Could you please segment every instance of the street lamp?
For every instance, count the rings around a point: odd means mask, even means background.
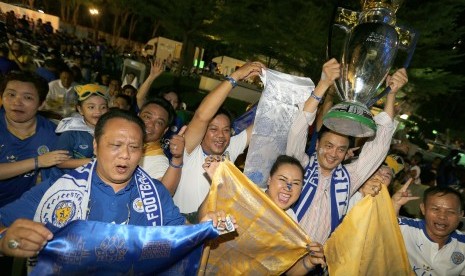
[[[99,14],[99,10],[94,8],[90,8],[89,11],[92,16],[97,16]]]
[[[91,16],[91,19],[93,27],[95,34],[96,35],[94,37],[96,42],[98,39],[98,32],[99,14],[99,10],[95,8],[89,8],[89,12]]]

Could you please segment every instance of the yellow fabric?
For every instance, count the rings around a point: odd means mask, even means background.
[[[202,265],[199,274],[214,275],[279,275],[286,271],[303,256],[307,253],[306,246],[311,241],[303,230],[258,187],[243,174],[229,161],[225,161],[220,165],[215,174],[205,205],[208,211],[224,210],[228,214],[233,215],[236,219],[238,226],[237,232],[228,233],[209,243],[204,251]]]
[[[153,142],[145,143],[144,146],[144,156],[155,156],[164,154],[162,147],[161,149],[161,144],[158,140],[157,142]]]
[[[403,239],[391,201],[390,197],[385,186],[383,186],[379,195],[375,197],[367,196],[355,205],[349,212],[343,221],[333,233],[326,243],[324,250],[329,273],[331,275],[391,275],[395,276],[404,275],[414,275],[410,267]]]
[[[385,160],[384,162],[393,170],[395,176],[396,175],[404,168],[404,165],[397,160],[401,157],[399,157],[395,155],[388,155]]]

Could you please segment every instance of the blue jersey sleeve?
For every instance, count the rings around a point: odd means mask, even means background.
[[[160,199],[162,208],[164,225],[168,226],[171,225],[185,225],[185,218],[181,214],[178,207],[175,205],[169,192],[163,184],[157,180],[153,180],[156,184],[157,189],[159,192]]]
[[[17,200],[1,208],[0,209],[0,221],[3,225],[9,227],[16,219],[23,218],[33,220],[36,210],[44,194],[52,184],[50,181],[43,181],[26,192]]]
[[[72,132],[68,132],[70,131],[62,133],[58,136],[58,137],[55,149],[58,150],[67,150],[71,153],[70,154],[73,152],[74,146],[74,142],[75,142],[72,136]]]

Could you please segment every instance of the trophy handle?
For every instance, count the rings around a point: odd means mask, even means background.
[[[414,52],[418,41],[419,34],[415,30],[405,27],[400,27],[396,26],[395,28],[399,36],[399,49],[407,52],[407,56],[403,64],[403,68],[408,68],[413,57]],[[379,100],[389,93],[391,89],[388,85],[383,91],[373,98],[367,103],[367,107],[369,108]]]
[[[333,57],[332,49],[333,27],[337,27],[344,32],[345,38],[346,39],[352,29],[357,25],[359,16],[359,12],[340,7],[335,7],[332,18],[330,22],[329,30],[328,34],[326,52],[326,56],[327,60]],[[337,80],[334,85],[336,92],[340,99],[344,99],[343,91],[338,86]],[[340,59],[343,57],[338,57],[336,58]],[[337,61],[342,62],[341,59]]]

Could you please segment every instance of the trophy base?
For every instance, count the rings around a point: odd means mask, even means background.
[[[369,137],[375,135],[376,130],[377,128],[370,110],[366,106],[356,102],[343,102],[332,107],[328,113],[323,118],[323,124],[331,130],[341,134],[356,137]]]

